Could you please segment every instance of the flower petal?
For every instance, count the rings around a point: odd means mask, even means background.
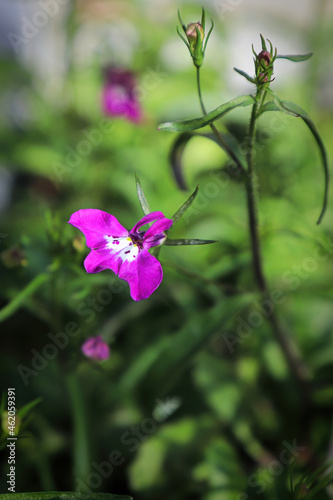
[[[139,252],[139,248],[137,245],[133,244],[131,238],[120,238],[116,239],[111,237],[105,237],[106,243],[105,247],[101,249],[93,250],[89,253],[84,262],[84,267],[88,273],[96,273],[106,269],[110,269],[118,275],[121,266],[125,261],[130,263],[136,260]]]
[[[121,116],[126,118],[130,121],[137,123],[142,120],[142,112],[141,108],[139,104],[135,99],[135,98],[129,95],[126,89],[118,85],[113,85],[104,89],[103,96],[103,100],[102,104],[105,113],[112,116]]]
[[[107,245],[104,236],[121,237],[128,237],[128,232],[118,221],[114,216],[98,209],[81,209],[71,215],[70,219],[68,222],[82,231],[86,238],[86,243],[89,248],[93,248],[95,249]]]
[[[162,281],[163,273],[160,262],[146,250],[141,249],[136,260],[123,262],[120,267],[119,276],[122,279],[126,280],[129,284],[131,297],[136,301],[142,300],[147,298],[155,291]]]
[[[148,249],[154,246],[161,244],[165,240],[165,236],[162,232],[167,230],[171,227],[173,222],[171,219],[163,218],[164,219],[157,220],[147,231],[144,236],[143,241],[144,248]]]
[[[146,224],[156,220],[165,218],[164,214],[163,213],[159,211],[154,211],[156,212],[151,212],[151,213],[144,216],[141,220],[137,222],[131,231],[131,233],[135,233],[138,232],[138,229]]]
[[[108,345],[103,339],[101,335],[94,337],[89,337],[83,344],[81,348],[82,351],[85,356],[92,359],[96,361],[102,361],[106,359],[110,356],[110,350]]]

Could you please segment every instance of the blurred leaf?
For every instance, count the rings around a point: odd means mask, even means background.
[[[179,135],[173,145],[169,157],[173,173],[176,181],[180,189],[187,190],[187,188],[184,177],[183,170],[184,170],[182,160],[185,149],[190,139],[194,137],[202,137],[211,140],[217,144],[229,155],[230,149],[237,158],[239,164],[245,168],[244,156],[240,150],[239,143],[233,135],[219,131],[219,134],[227,147],[223,146],[214,134],[194,133],[185,132]]]
[[[136,185],[137,192],[141,207],[145,215],[147,215],[152,212],[151,211],[143,190],[141,183],[137,175],[135,175]]]
[[[265,39],[261,33],[260,32],[260,37],[262,46],[262,50],[267,51],[267,48]]]
[[[181,190],[188,190],[183,176],[182,159],[183,153],[186,146],[190,139],[196,135],[188,132],[183,132],[185,133],[179,135],[174,142],[170,152],[169,158],[172,169],[176,182],[178,186]]]
[[[22,419],[28,415],[37,405],[43,401],[43,398],[39,397],[23,406],[17,413],[20,418]]]
[[[296,493],[295,499],[310,500],[316,499],[319,492],[323,491],[333,480],[333,469],[332,471],[333,461],[331,460],[318,467],[313,473],[307,473],[303,475],[299,481],[294,487],[293,493]]]
[[[301,62],[309,59],[313,54],[314,53],[306,53],[308,54],[298,55],[277,55],[276,59],[285,59],[289,60],[293,62]]]
[[[165,242],[164,241],[164,245],[171,246],[195,245],[203,245],[208,244],[215,243],[218,241],[216,240],[193,239],[175,239],[167,238]]]
[[[239,74],[244,77],[250,82],[254,84],[255,82],[254,78],[252,77],[242,70],[238,69],[239,68],[234,67],[234,70]]]
[[[49,279],[50,275],[49,273],[42,273],[37,276],[22,290],[4,307],[0,311],[0,322],[4,321],[10,317],[23,305],[25,300],[33,294]]]
[[[200,351],[212,335],[216,333],[219,329],[224,328],[228,321],[233,318],[237,311],[242,308],[253,300],[253,296],[225,297],[225,301],[206,311],[197,314],[193,313],[192,316],[185,326],[175,335],[173,335],[166,340],[162,349],[142,379],[137,381],[146,394],[154,394],[158,393],[161,397],[168,391],[175,381],[186,368],[191,359]]]
[[[179,132],[183,132],[195,130],[203,127],[211,123],[220,118],[229,112],[238,107],[245,107],[250,105],[254,103],[254,98],[250,95],[246,95],[244,96],[240,96],[225,103],[221,105],[217,108],[203,116],[198,118],[180,121],[170,122],[163,123],[159,125],[158,130],[166,130]]]
[[[326,211],[328,200],[329,174],[327,156],[325,147],[317,129],[310,117],[300,106],[288,101],[281,101],[274,92],[274,102],[271,101],[265,104],[262,109],[260,114],[261,114],[267,111],[281,111],[287,114],[289,114],[295,117],[301,117],[310,130],[316,141],[320,151],[322,163],[324,171],[324,189],[323,206],[317,222],[319,225]]]

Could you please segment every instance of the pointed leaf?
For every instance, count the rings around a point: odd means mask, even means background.
[[[202,8],[201,24],[203,31],[204,33],[205,31],[205,11],[203,7]]]
[[[186,191],[188,188],[184,178],[182,158],[186,147],[190,139],[194,137],[203,137],[212,140],[224,149],[220,142],[216,138],[215,134],[209,133],[210,134],[185,132],[177,137],[171,149],[169,158],[173,173],[177,184],[180,189]],[[229,149],[224,151],[229,155],[231,149],[235,157],[237,157],[239,164],[245,168],[245,163],[244,156],[240,149],[239,144],[233,135],[219,131],[219,134]]]
[[[218,241],[216,240],[193,239],[173,239],[167,238],[165,242],[164,241],[164,245],[171,246],[195,245],[203,245],[208,244],[215,243]]]
[[[231,100],[223,104],[217,108],[203,116],[198,118],[180,121],[170,122],[163,123],[159,125],[158,130],[166,130],[179,132],[183,132],[195,130],[203,127],[222,117],[223,116],[234,109],[241,106],[244,107],[253,104],[254,98],[250,95],[244,95]]]
[[[298,55],[277,55],[276,59],[285,59],[289,60],[293,62],[301,62],[309,59],[313,54],[314,53],[306,53],[308,54]]]
[[[206,49],[208,41],[210,37],[214,27],[214,23],[212,17],[211,19],[211,23],[212,23],[206,38],[203,49],[203,54],[205,54]]]
[[[141,207],[145,215],[147,215],[152,212],[151,211],[143,190],[141,183],[139,179],[135,173],[136,187],[138,196]]]
[[[295,117],[299,117],[303,120],[310,130],[316,141],[320,152],[324,174],[324,189],[323,204],[321,212],[317,222],[319,225],[326,211],[328,200],[328,193],[329,175],[327,155],[325,147],[317,129],[315,125],[307,113],[300,106],[288,101],[281,101],[275,93],[274,95],[275,102],[270,101],[263,106],[261,113],[268,111],[281,111],[287,114],[289,114]]]
[[[254,78],[253,78],[245,72],[239,69],[234,67],[234,70],[242,76],[246,78],[249,82],[254,83],[255,83],[255,82]]]
[[[18,416],[22,419],[36,407],[39,403],[43,401],[44,400],[40,397],[37,398],[23,406],[18,412]]]
[[[173,216],[172,218],[173,222],[173,227],[175,225],[185,212],[190,206],[192,204],[196,197],[198,192],[199,186],[197,186],[193,192],[184,203],[177,211]]]
[[[181,25],[185,33],[186,33],[186,26],[183,21],[181,17],[180,11],[178,8],[178,18]]]
[[[177,28],[177,32],[180,37],[183,41],[187,47],[191,55],[191,51],[190,46],[186,39],[185,38],[180,32],[178,28],[178,25]]]
[[[261,41],[262,45],[262,50],[268,51],[267,50],[267,48],[265,40],[262,34],[260,34]]]
[[[194,135],[193,133],[186,132],[179,135],[176,139],[171,149],[169,157],[170,162],[175,179],[178,186],[181,190],[187,190],[187,188],[183,174],[182,161],[182,156],[185,148],[188,142]]]

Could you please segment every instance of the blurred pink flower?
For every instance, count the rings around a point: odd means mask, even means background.
[[[142,119],[142,110],[135,93],[135,89],[137,84],[135,76],[131,71],[118,67],[110,67],[105,70],[104,81],[104,85],[102,97],[102,103],[104,114],[111,116],[120,116],[134,123],[139,123]]]
[[[83,344],[81,348],[82,351],[85,356],[95,361],[102,361],[108,359],[110,355],[110,350],[108,344],[104,342],[104,341],[101,335],[94,337],[89,337]]]

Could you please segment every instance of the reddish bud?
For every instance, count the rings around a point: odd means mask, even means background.
[[[271,54],[267,51],[264,50],[260,52],[257,57],[259,62],[262,64],[263,64],[268,67],[271,64],[272,58]]]

